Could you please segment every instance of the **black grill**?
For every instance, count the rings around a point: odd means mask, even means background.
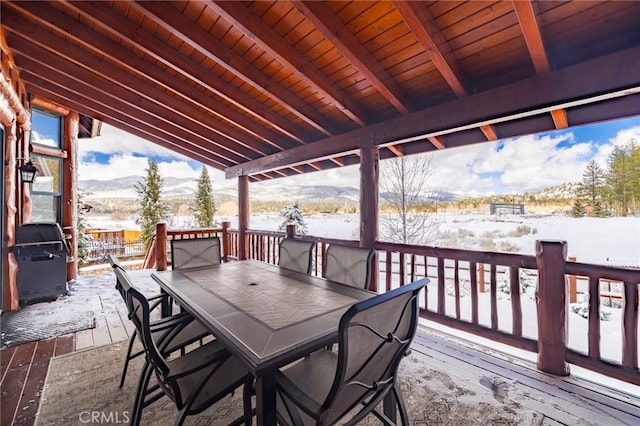
[[[19,298],[21,302],[27,302],[39,299],[44,299],[67,293],[66,268],[68,248],[64,235],[58,223],[30,223],[17,227],[16,232],[16,243],[13,249],[18,265],[18,282]]]

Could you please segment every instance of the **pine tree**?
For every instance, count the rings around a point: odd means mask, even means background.
[[[212,187],[208,172],[205,166],[203,166],[197,185],[196,200],[196,205],[194,215],[198,223],[198,227],[212,227],[214,223],[214,214],[216,210],[213,198]]]
[[[586,213],[585,207],[584,206],[582,202],[579,198],[576,198],[576,199],[572,208],[571,215],[574,217],[584,217]]]
[[[606,186],[605,183],[605,173],[595,160],[591,160],[587,165],[583,174],[582,181],[578,184],[577,191],[577,198],[590,207],[593,215],[599,203],[601,207],[601,201],[604,196]]]
[[[630,214],[637,213],[640,209],[638,205],[640,202],[640,148],[634,138],[623,146],[616,146],[610,155],[608,161],[609,168],[606,179],[610,187],[617,211],[623,216]]]
[[[158,164],[149,158],[145,176],[142,182],[135,185],[136,192],[138,193],[138,200],[140,204],[138,211],[139,215],[136,219],[136,223],[141,227],[141,238],[147,250],[151,244],[156,224],[168,219],[169,206],[162,202],[161,196],[163,180],[159,173]]]
[[[279,226],[279,230],[285,230],[287,225],[292,224],[296,225],[296,233],[299,235],[305,235],[308,231],[307,226],[304,220],[303,213],[299,207],[297,202],[293,204],[286,206],[281,210],[280,215],[284,217],[285,219],[281,225]]]

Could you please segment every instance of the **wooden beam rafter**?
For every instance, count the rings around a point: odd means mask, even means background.
[[[276,32],[265,26],[263,22],[240,2],[217,2],[208,0],[207,5],[244,34],[258,44],[281,63],[287,65],[296,76],[320,93],[338,109],[360,126],[364,126],[368,120],[365,111],[349,99],[344,91],[328,80],[316,67],[294,48],[285,49],[286,44]]]
[[[196,25],[173,8],[170,4],[161,2],[133,2],[129,5],[152,19],[159,25],[188,43],[192,48],[213,61],[254,89],[273,99],[306,124],[327,135],[333,135],[332,124],[316,110],[300,100],[278,82],[267,76],[260,70],[241,56],[221,43],[212,42],[211,35]]]
[[[311,2],[293,1],[292,4],[308,19],[312,22],[318,31],[334,45],[343,56],[367,78],[380,94],[400,112],[404,114],[409,112],[407,106],[408,100],[402,89],[394,82],[393,78],[387,71],[368,51],[345,25],[324,5],[318,2]]]

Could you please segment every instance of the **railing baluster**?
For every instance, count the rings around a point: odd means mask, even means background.
[[[622,332],[623,336],[622,349],[622,366],[638,369],[638,343],[637,339],[638,333],[638,310],[639,300],[638,283],[628,282],[624,282],[624,309],[622,321]]]
[[[588,330],[588,352],[589,356],[599,359],[600,357],[600,340],[601,336],[600,327],[600,303],[599,290],[600,278],[596,276],[591,276],[589,279],[589,297]]]
[[[491,327],[494,331],[498,329],[498,324],[497,301],[497,266],[494,264],[490,264],[490,287],[491,309]]]
[[[405,254],[403,253],[399,253],[399,286],[403,286],[405,283]]]
[[[478,294],[477,271],[477,266],[476,262],[470,262],[469,265],[470,282],[471,302],[471,323],[478,325]]]
[[[522,311],[520,287],[520,269],[516,267],[510,267],[509,269],[512,315],[512,334],[518,336],[522,336]]]
[[[390,291],[391,289],[392,279],[391,281],[392,275],[392,252],[390,251],[386,251],[385,267],[386,273],[385,271],[386,291]]]
[[[410,258],[411,260],[411,264],[410,273],[411,277],[410,281],[412,282],[416,280],[416,264],[415,259],[416,261],[416,256],[413,254],[412,253]]]
[[[438,314],[445,315],[445,266],[443,258],[438,258],[438,264],[437,268],[438,272],[438,289],[437,310]]]
[[[454,286],[455,302],[456,318],[459,320],[461,317],[460,295],[460,291],[459,268],[459,264],[458,260],[454,260]]]

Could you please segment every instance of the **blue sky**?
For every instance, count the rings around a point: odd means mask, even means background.
[[[586,164],[594,158],[604,168],[609,154],[615,145],[623,144],[634,138],[640,141],[640,116],[592,125],[438,151],[431,155],[431,176],[428,183],[429,189],[471,194],[508,193],[539,189],[567,182],[576,182],[580,180]],[[197,178],[202,166],[199,162],[194,161],[105,124],[102,128],[101,136],[91,140],[81,140],[79,149],[80,161],[79,173],[80,180],[93,179],[104,180],[133,175],[143,175],[148,157],[157,160],[162,176],[188,177]],[[358,187],[358,165],[255,184],[333,185]],[[210,168],[210,173],[214,186],[226,186],[235,182],[225,181],[223,172]],[[381,161],[381,169],[383,174],[386,161]]]

